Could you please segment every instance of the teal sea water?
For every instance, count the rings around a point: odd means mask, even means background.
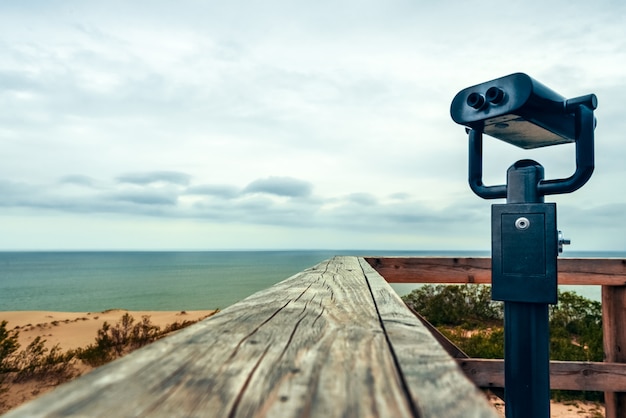
[[[223,308],[335,255],[402,256],[488,256],[489,252],[423,252],[373,251],[230,251],[208,252],[0,252],[0,311],[33,310],[88,312],[116,308],[135,310],[190,310]],[[596,286],[568,286],[567,288],[595,300],[600,300],[600,288]],[[626,255],[615,253],[574,253],[567,256],[621,257]],[[409,293],[416,285],[392,285],[399,294]]]

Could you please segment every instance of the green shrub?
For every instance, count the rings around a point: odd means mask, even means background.
[[[111,326],[108,322],[104,322],[102,328],[98,331],[95,343],[81,349],[77,349],[77,357],[86,363],[94,367],[102,365],[131,351],[153,342],[159,338],[164,334],[159,327],[151,323],[149,316],[142,316],[141,322],[135,324],[134,319],[129,313],[125,313],[115,326]],[[185,325],[192,325],[192,321]]]
[[[75,350],[76,356],[85,363],[93,367],[97,367],[113,360],[113,342],[109,333],[111,326],[105,321],[102,326],[97,332],[95,343],[83,348],[79,348]]]
[[[440,330],[449,340],[453,342],[464,352],[471,358],[491,358],[500,359],[504,357],[504,332],[503,327],[485,328],[469,331],[460,327],[452,328],[445,327]]]
[[[7,373],[13,370],[13,366],[12,356],[19,348],[18,338],[19,334],[17,331],[6,330],[8,322],[6,321],[1,321],[0,324],[0,410],[4,403],[2,397],[6,389],[5,382],[7,379]]]
[[[149,316],[142,316],[142,320],[135,324],[134,319],[128,312],[113,326],[105,322],[98,331],[94,343],[84,348],[62,352],[58,344],[50,349],[45,347],[46,340],[39,337],[35,338],[25,349],[18,351],[20,347],[18,342],[19,332],[15,330],[7,330],[7,321],[0,321],[0,413],[5,412],[5,393],[8,387],[5,383],[17,383],[29,380],[37,380],[39,386],[55,386],[70,379],[76,375],[75,360],[77,358],[94,367],[102,365],[137,348],[144,346],[174,331],[191,325],[198,321],[182,321],[167,325],[164,330],[151,323]],[[36,386],[31,395],[40,392]]]
[[[404,301],[414,309],[429,320],[433,325],[438,326],[444,325],[449,326],[475,327],[484,324],[496,324],[501,323],[503,316],[502,303],[492,301],[490,287],[482,285],[439,285],[435,286],[426,285],[403,297]]]
[[[75,371],[72,361],[74,354],[72,351],[63,353],[58,344],[50,349],[45,347],[46,340],[40,337],[36,337],[27,347],[16,355],[13,360],[13,369],[17,372],[13,382],[19,382],[32,379],[53,379],[55,384],[67,381],[75,375]]]
[[[95,367],[103,365],[136,349],[142,347],[155,341],[174,331],[184,328],[197,322],[198,321],[189,321],[175,322],[166,326],[163,330],[158,326],[151,323],[149,316],[142,316],[141,322],[135,323],[134,319],[129,313],[125,313],[119,321],[112,327],[107,321],[103,323],[102,327],[98,332],[94,343],[82,348],[75,350],[75,355],[84,362],[89,365]]]
[[[504,358],[503,304],[492,302],[489,286],[479,285],[443,286],[426,285],[403,297],[404,301],[422,315],[470,357],[481,358]],[[549,309],[550,331],[550,356],[552,360],[577,361],[603,361],[602,310],[601,303],[589,300],[570,291],[558,293],[558,305],[551,305]],[[600,392],[553,391],[553,397],[560,399],[570,399],[601,400],[604,395]]]
[[[604,357],[603,348],[602,317],[602,307],[600,302],[589,300],[573,292],[559,292],[559,301],[557,305],[550,306],[551,354],[552,359],[559,360],[593,361],[602,362]]]
[[[6,329],[8,322],[6,321],[0,321],[0,374],[5,373],[11,370],[10,360],[12,355],[20,348],[18,341],[19,332],[12,330],[8,330]]]
[[[132,349],[136,349],[151,343],[161,337],[167,331],[161,332],[160,327],[151,323],[149,316],[143,315],[141,321],[132,328],[130,337],[128,343]],[[194,322],[189,322],[189,326]]]

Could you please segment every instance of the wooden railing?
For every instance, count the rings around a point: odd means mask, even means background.
[[[606,418],[626,418],[626,259],[589,259],[559,258],[558,263],[558,285],[602,285],[602,312],[605,361],[601,363],[595,362],[573,362],[551,361],[550,366],[550,384],[552,389],[598,391],[605,391]],[[468,283],[491,284],[491,260],[487,258],[438,258],[422,257],[382,258],[370,257],[365,259],[390,283]],[[467,359],[457,348],[448,345],[448,352],[457,358],[460,365],[466,374],[477,386],[485,388],[504,388],[504,360]],[[443,347],[448,344],[438,335]]]
[[[407,308],[387,283],[490,283],[490,260],[485,258],[379,258],[335,257],[248,298],[197,324],[71,382],[7,414],[6,418],[23,417],[83,416],[97,417],[124,416],[316,417],[343,416],[446,417],[496,417],[495,412],[475,386],[496,389],[504,386],[503,361],[468,358]],[[559,259],[559,284],[602,285],[605,362],[551,362],[551,385],[552,389],[605,391],[607,418],[626,417],[626,261],[619,259]]]
[[[81,377],[7,414],[5,418],[78,416],[101,417],[145,416],[156,417],[387,417],[438,418],[497,417],[495,410],[428,330],[409,310],[386,282],[364,259],[355,257],[335,257],[229,307],[218,314]]]

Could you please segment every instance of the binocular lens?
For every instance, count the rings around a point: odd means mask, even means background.
[[[467,105],[475,109],[478,109],[482,108],[485,103],[485,97],[482,95],[478,93],[472,92],[467,98]]]

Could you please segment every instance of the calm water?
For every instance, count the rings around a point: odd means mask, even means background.
[[[406,252],[374,251],[330,251],[171,252],[0,252],[0,310],[100,311],[113,308],[136,310],[187,310],[223,308],[269,286],[335,255],[372,255],[389,256],[393,255],[488,256],[489,252]],[[596,286],[567,286],[587,297],[600,301],[600,288]],[[606,253],[576,253],[568,256],[620,257],[626,254]],[[416,285],[392,285],[399,294],[409,293]]]

